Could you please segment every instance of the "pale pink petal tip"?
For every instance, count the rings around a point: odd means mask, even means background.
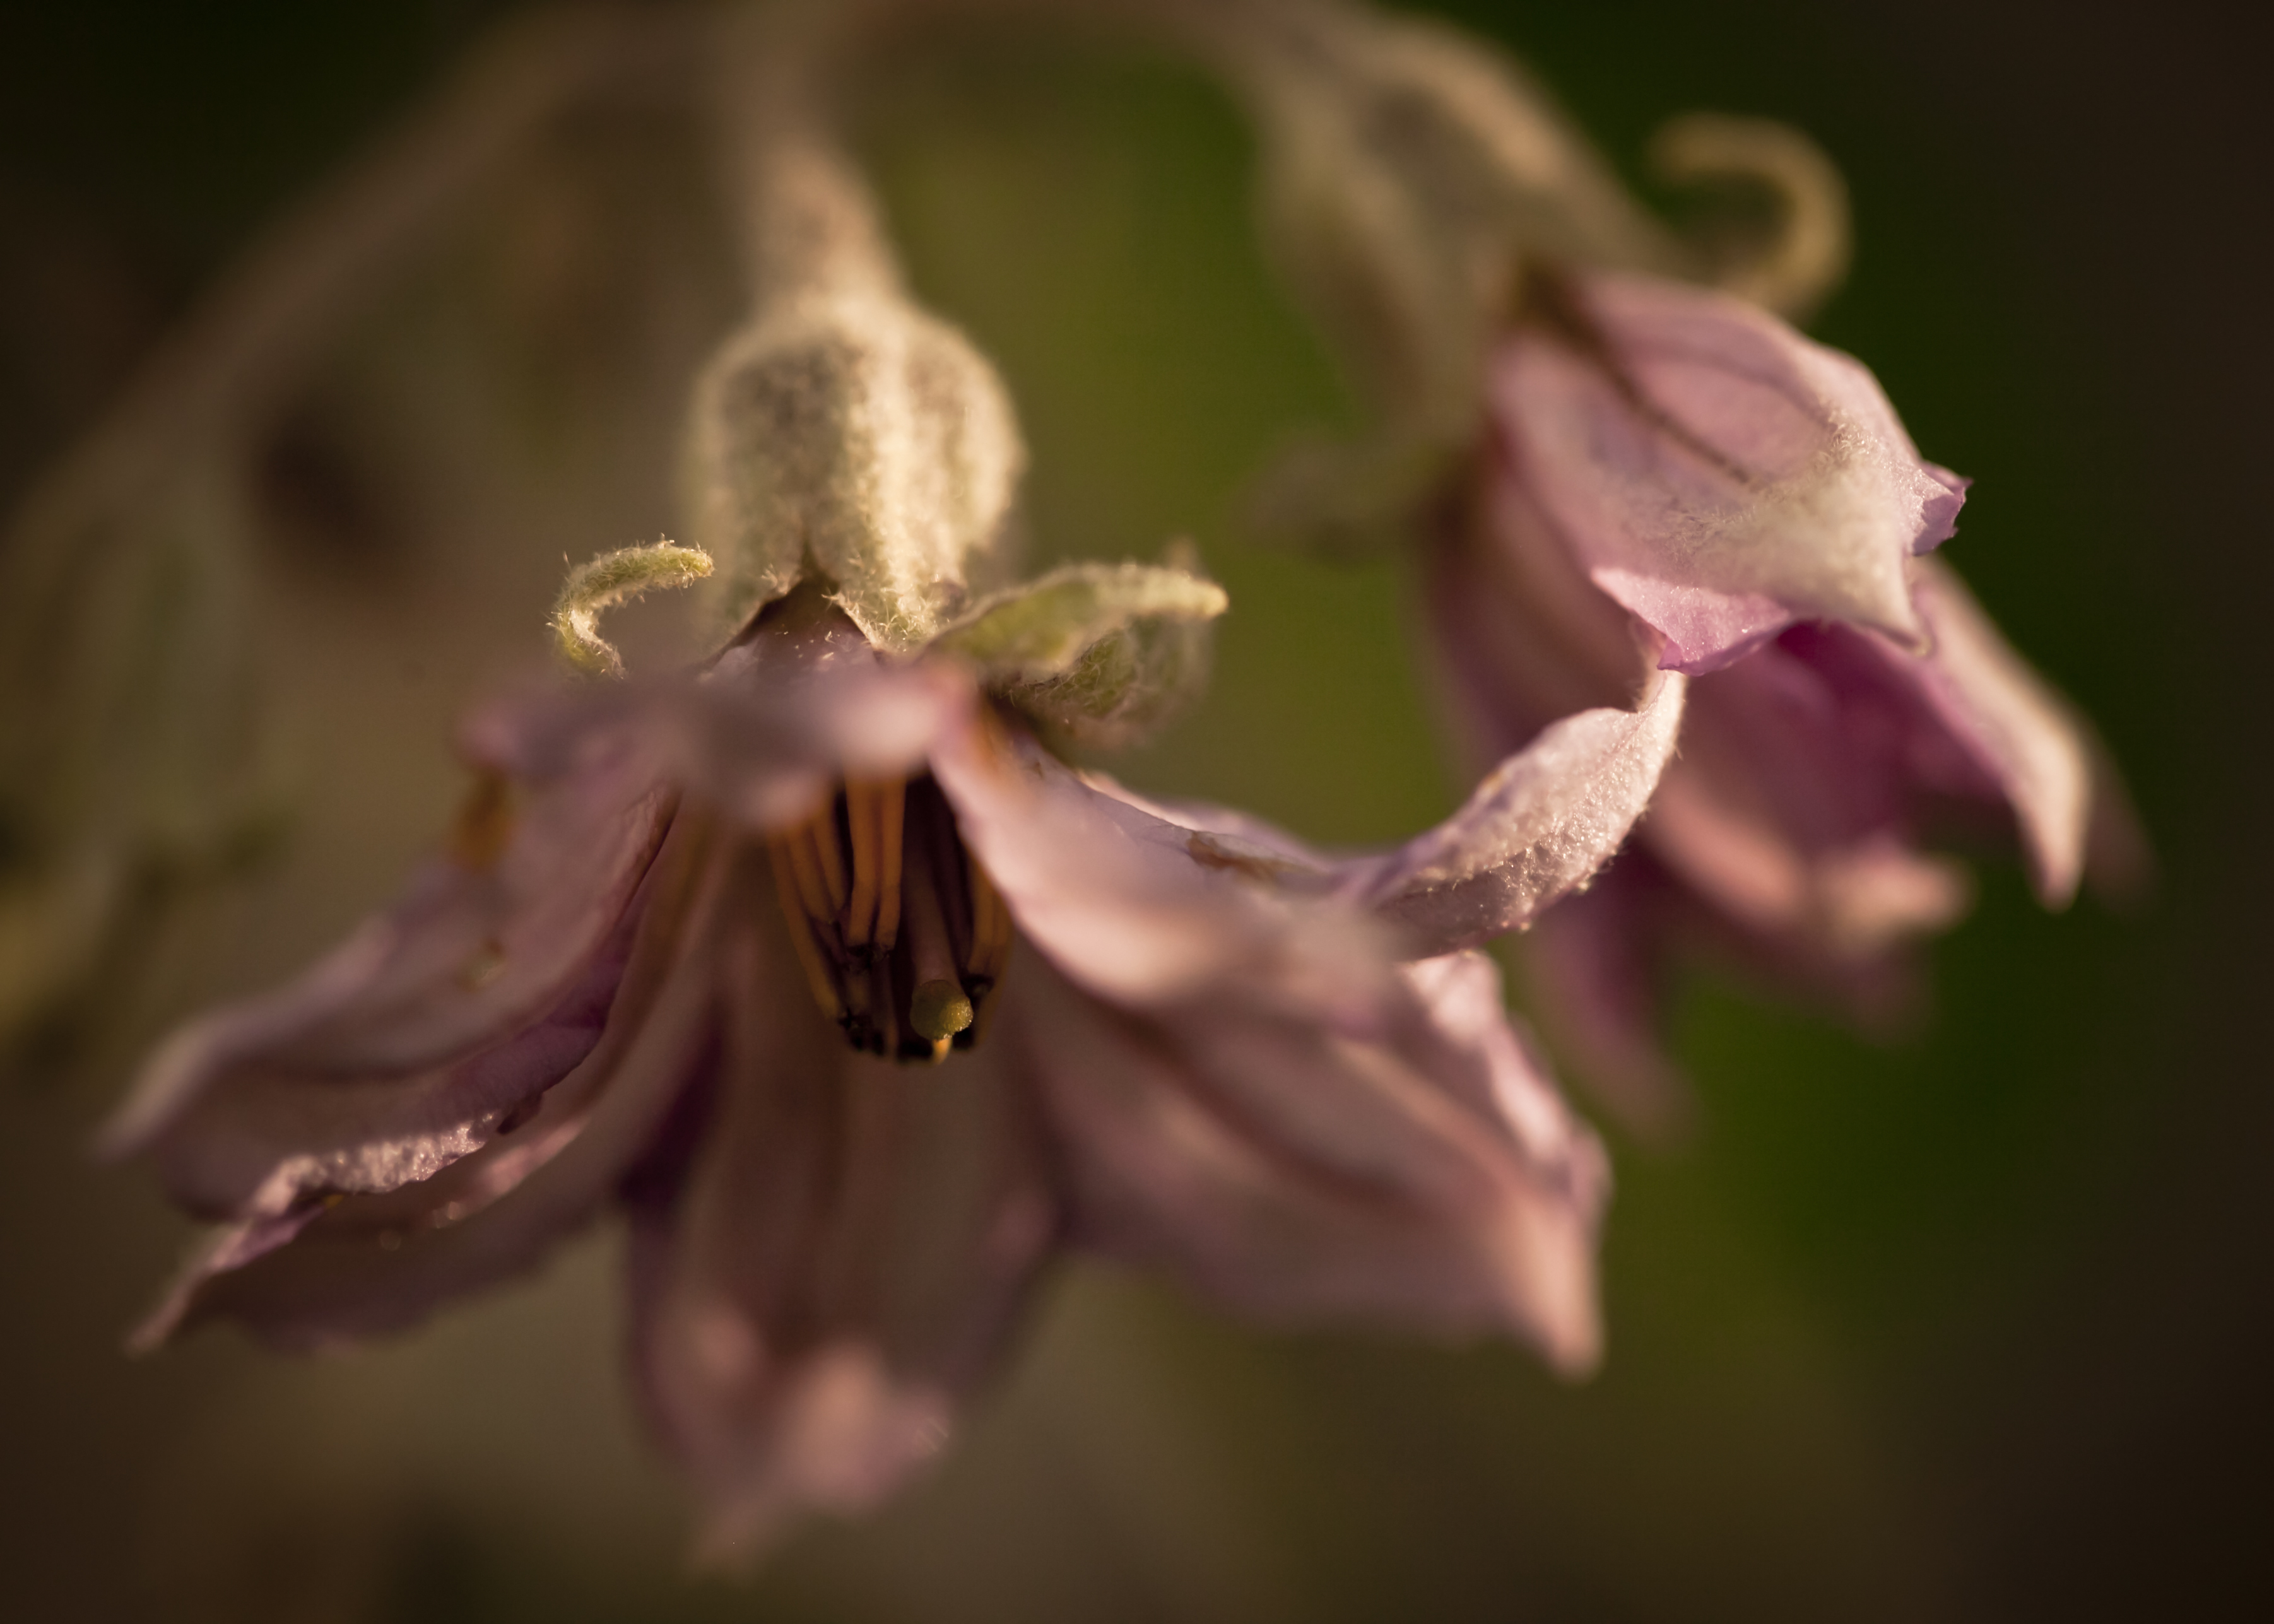
[[[1404,929],[1416,955],[1434,955],[1527,927],[1555,901],[1585,887],[1618,849],[1650,801],[1680,737],[1686,680],[1667,673],[1636,710],[1595,709],[1556,722],[1487,776],[1461,809],[1440,826],[1382,858],[1345,866],[1337,894],[1374,911]]]
[[[689,1560],[697,1571],[745,1574],[809,1514],[854,1516],[877,1509],[944,1451],[952,1436],[955,1404],[949,1394],[895,1380],[872,1348],[849,1342],[811,1354],[784,1387],[777,1430],[765,1448],[750,1454],[739,1477],[703,1485],[705,1505]]]
[[[1932,559],[1916,567],[1916,596],[1936,641],[1929,658],[1900,662],[1897,672],[1914,683],[1937,718],[2011,806],[2037,896],[2049,908],[2067,906],[2083,875],[2097,801],[2113,808],[2120,801],[2096,794],[2109,775],[2088,726],[2070,704],[2013,650],[1954,571]]]
[[[1966,482],[1921,460],[1874,378],[1852,358],[1815,344],[1763,311],[1721,294],[1649,279],[1603,275],[1577,285],[1572,295],[1585,336],[1536,325],[1520,327],[1500,351],[1493,381],[1493,412],[1517,471],[1595,583],[1666,638],[1662,664],[1694,674],[1716,669],[1798,620],[1834,620],[1871,628],[1919,650],[1927,635],[1911,603],[1905,563],[1953,534]]]

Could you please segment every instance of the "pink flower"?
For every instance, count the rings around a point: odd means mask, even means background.
[[[147,1156],[177,1202],[219,1226],[140,1334],[147,1343],[222,1317],[285,1347],[320,1347],[395,1330],[532,1265],[558,1237],[614,1205],[630,1225],[634,1362],[649,1419],[704,1500],[711,1550],[749,1551],[799,1511],[870,1506],[941,1446],[958,1407],[997,1365],[1049,1258],[1067,1246],[1170,1273],[1230,1311],[1274,1324],[1358,1320],[1448,1335],[1514,1333],[1566,1370],[1589,1365],[1598,1344],[1592,1251],[1607,1165],[1502,1012],[1495,969],[1456,946],[1521,921],[1587,876],[1622,840],[1670,745],[1681,706],[1678,678],[1645,708],[1571,718],[1495,778],[1449,824],[1402,852],[1330,862],[1232,815],[1163,808],[1062,766],[952,658],[888,663],[809,586],[775,605],[699,679],[518,698],[477,714],[465,740],[481,777],[443,858],[295,984],[192,1021],[161,1049],[106,1135],[110,1153]]]
[[[1699,936],[1784,982],[1829,990],[1867,1014],[1897,1000],[1904,980],[1903,943],[1954,921],[1969,899],[1964,871],[1921,848],[1923,836],[1956,823],[2001,823],[2018,835],[2041,899],[2059,907],[2074,892],[2097,817],[2105,855],[2137,845],[2110,776],[2082,720],[2011,650],[1952,571],[1925,554],[1952,535],[1968,482],[1922,460],[1869,371],[1740,300],[1670,282],[1606,274],[1574,283],[1542,274],[1528,284],[1525,314],[1494,357],[1487,436],[1468,508],[1433,549],[1429,600],[1455,708],[1487,757],[1517,749],[1555,718],[1628,694],[1648,665],[1694,675],[1682,742],[1630,852],[1596,889],[1543,920],[1527,950],[1562,1036],[1613,1098],[1645,1119],[1675,1106],[1676,1081],[1654,1038],[1654,983],[1673,938]]]

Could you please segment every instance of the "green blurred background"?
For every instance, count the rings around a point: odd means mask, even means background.
[[[1680,1050],[1701,1086],[1702,1131],[1673,1151],[1622,1143],[1605,1258],[1611,1354],[1593,1382],[1562,1386],[1516,1350],[1246,1334],[1148,1282],[1085,1267],[1060,1278],[1020,1358],[942,1470],[870,1523],[817,1527],[743,1588],[681,1576],[679,1510],[615,1391],[612,1242],[584,1242],[538,1284],[469,1309],[398,1348],[299,1365],[214,1335],[158,1363],[124,1362],[116,1341],[181,1237],[135,1178],[91,1171],[79,1150],[100,1092],[19,1087],[0,1103],[0,1605],[26,1620],[1886,1620],[2248,1616],[2268,1583],[2274,1254],[2267,1179],[2265,749],[2253,660],[2269,598],[2267,240],[2263,24],[2208,0],[2084,12],[1997,4],[1594,3],[1442,8],[1522,53],[1628,172],[1660,118],[1699,108],[1787,117],[1824,142],[1855,192],[1856,270],[1814,329],[1874,366],[1926,454],[1978,480],[1951,553],[2015,642],[2098,718],[2129,773],[2165,864],[2161,897],[2141,916],[2037,912],[2013,865],[1985,865],[1977,915],[1935,951],[1936,1008],[1918,1033],[1879,1045],[1701,978],[1681,998]],[[1119,771],[1142,786],[1233,801],[1327,841],[1396,839],[1457,798],[1409,652],[1406,581],[1394,564],[1329,568],[1243,545],[1241,485],[1291,432],[1351,417],[1330,364],[1273,288],[1247,215],[1246,139],[1227,103],[1166,62],[1063,38],[978,34],[900,62],[879,80],[862,129],[919,289],[1001,362],[1027,424],[1035,556],[1148,554],[1188,533],[1233,593],[1206,706]],[[557,561],[664,529],[673,382],[725,315],[712,239],[644,184],[617,182],[658,218],[651,257],[498,341],[482,298],[516,288],[515,213],[350,342],[327,432],[371,451],[345,510],[328,474],[261,560],[299,710],[305,830],[205,979],[256,984],[385,892],[449,801],[446,718],[475,681],[531,658]],[[425,86],[502,5],[87,0],[0,10],[0,495],[18,497],[248,237]],[[494,568],[473,553],[484,528],[522,497],[538,539]],[[638,309],[664,289],[676,304],[594,339],[584,314]],[[474,421],[519,411],[504,479]],[[599,445],[622,477],[588,503],[572,495]]]

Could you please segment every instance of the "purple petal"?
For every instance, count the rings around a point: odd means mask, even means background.
[[[1023,1044],[1038,1075],[1092,1243],[1117,1255],[1171,1267],[1201,1289],[1263,1318],[1360,1317],[1454,1330],[1515,1329],[1570,1366],[1593,1357],[1592,1226],[1601,1188],[1598,1153],[1542,1084],[1499,1010],[1496,976],[1481,960],[1391,968],[1361,909],[1315,898],[1300,846],[1254,824],[1257,841],[1193,828],[1070,772],[1020,742],[975,729],[952,738],[933,758],[966,841],[989,868],[1037,954],[1006,982],[1001,1040]]]
[[[633,1186],[636,1350],[640,1385],[652,1423],[708,1506],[704,1554],[714,1561],[746,1558],[806,1510],[856,1511],[877,1503],[943,1447],[959,1404],[994,1367],[1057,1230],[1056,1208],[1040,1174],[1032,1133],[992,1045],[921,1071],[853,1055],[812,1007],[766,895],[737,912],[717,966],[727,1024],[723,1064],[709,1116]]]
[[[290,1348],[330,1347],[414,1326],[440,1304],[531,1267],[557,1238],[588,1220],[651,1141],[665,1114],[705,1067],[713,1044],[712,991],[705,966],[720,896],[719,861],[681,825],[659,862],[663,886],[651,899],[598,1047],[517,1121],[424,1181],[226,1226],[192,1259],[134,1337],[138,1346],[154,1346],[210,1318],[235,1318],[267,1342]]]
[[[845,776],[904,776],[918,769],[930,746],[972,703],[969,680],[950,667],[929,665],[885,667],[854,634],[802,642],[763,635],[728,650],[697,680],[681,677],[568,690],[548,688],[493,705],[476,714],[465,730],[468,750],[519,777],[545,777],[562,772],[606,740],[634,738],[651,771],[754,829],[775,828],[806,818]]]
[[[1683,710],[1684,680],[1669,673],[1637,710],[1596,710],[1551,725],[1522,751],[1502,762],[1450,819],[1394,853],[1343,866],[1337,890],[1339,897],[1377,912],[1403,929],[1415,956],[1433,956],[1526,926],[1555,900],[1585,885],[1618,848],[1647,804],[1675,748]]]
[[[1792,951],[1856,959],[1954,923],[1971,906],[1971,887],[1959,864],[1914,850],[1893,830],[1877,831],[1836,845],[1800,842],[1777,816],[1721,798],[1725,784],[1684,764],[1668,774],[1640,837],[1666,868],[1741,928],[1761,937],[1787,939]]]
[[[1546,913],[1521,942],[1519,951],[1532,1007],[1561,1056],[1570,1061],[1580,1081],[1630,1130],[1662,1144],[1684,1132],[1695,1109],[1690,1082],[1666,1049],[1660,1027],[1660,948],[1649,864],[1638,853],[1623,853],[1593,886]]]
[[[1306,895],[1321,889],[1321,876],[1273,857],[1242,852],[1072,771],[1028,740],[1008,738],[990,724],[954,731],[933,754],[934,772],[954,808],[962,838],[990,872],[1025,937],[1069,976],[1099,996],[1122,1004],[1151,1005],[1179,999],[1224,977],[1249,972],[1308,985],[1330,986],[1351,966],[1374,959],[1379,943],[1366,921],[1350,910],[1324,911]],[[1288,928],[1297,917],[1310,921],[1304,930]]]
[[[1224,808],[1142,797],[1097,774],[1075,775],[1035,754],[1018,775],[987,771],[983,756],[936,756],[968,838],[996,876],[1023,929],[1074,978],[1108,996],[1135,1000],[1155,977],[1168,994],[1210,978],[1285,936],[1281,915],[1256,901],[1273,891],[1289,900],[1332,896],[1395,926],[1404,954],[1430,958],[1525,926],[1557,898],[1582,886],[1617,848],[1645,805],[1680,729],[1684,679],[1666,676],[1639,710],[1601,710],[1563,719],[1501,765],[1449,821],[1392,852],[1347,857],[1323,853],[1261,821]]]
[[[1518,945],[1530,993],[1553,1040],[1583,1080],[1636,1132],[1663,1139],[1685,1128],[1690,1106],[1687,1083],[1663,1044],[1661,1001],[1666,974],[1678,956],[1702,960],[1766,994],[1807,996],[1873,1032],[1893,1034],[1917,1012],[1923,991],[1908,929],[1860,938],[1840,936],[1818,921],[1780,921],[1764,929],[1668,871],[1646,839],[1638,839],[1591,891],[1551,910]],[[1946,868],[1938,877],[1963,880]]]
[[[1428,648],[1449,699],[1486,765],[1522,749],[1547,725],[1584,710],[1632,707],[1658,658],[1658,639],[1594,584],[1540,508],[1534,492],[1512,473],[1506,447],[1490,440],[1480,448],[1469,513],[1424,553]]]
[[[1798,620],[1834,620],[1872,628],[1909,646],[1924,648],[1927,635],[1911,603],[1906,563],[1953,534],[1966,482],[1921,461],[1874,378],[1854,359],[1814,344],[1763,311],[1723,295],[1645,278],[1589,278],[1573,296],[1582,336],[1535,325],[1517,331],[1495,362],[1492,404],[1513,466],[1599,586],[1665,636],[1664,666],[1695,673],[1715,669]]]
[[[173,1197],[192,1211],[247,1218],[274,1218],[322,1193],[381,1191],[421,1179],[484,1142],[502,1121],[575,1067],[597,1041],[629,946],[635,898],[669,816],[666,798],[622,742],[605,741],[568,775],[534,789],[497,859],[433,863],[393,910],[369,921],[292,986],[212,1013],[177,1031],[158,1051],[100,1141],[104,1154],[152,1154]]]
[[[2038,897],[2048,906],[2061,906],[2073,896],[2084,864],[2087,839],[2095,810],[2097,752],[2086,726],[2071,707],[2012,650],[1953,570],[1929,559],[1916,568],[1916,599],[1935,645],[1924,658],[1913,658],[1893,648],[1875,649],[1888,668],[1915,687],[1933,715],[2013,808]],[[2120,797],[2109,797],[2114,817],[2122,818]]]
[[[1561,1369],[1585,1369],[1597,1354],[1592,1240],[1608,1177],[1599,1147],[1563,1109],[1500,1009],[1496,972],[1472,954],[1417,965],[1377,988],[1382,1041],[1352,1040],[1284,996],[1277,1010],[1244,987],[1228,987],[1148,1019],[1096,1000],[1043,965],[1027,966],[1006,989],[1005,1032],[1029,1052],[1065,1168],[1079,1242],[1123,1261],[1167,1269],[1225,1307],[1270,1323],[1362,1320],[1452,1335],[1507,1330],[1532,1339]]]

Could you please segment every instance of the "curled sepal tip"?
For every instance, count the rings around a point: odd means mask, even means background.
[[[983,683],[1030,717],[1079,743],[1122,744],[1163,720],[1205,681],[1209,625],[1230,606],[1224,589],[1190,567],[1193,560],[1173,553],[1168,565],[1073,563],[982,601],[941,635],[935,647],[974,667]]]
[[[698,549],[679,545],[666,538],[651,545],[633,546],[605,553],[570,569],[550,620],[560,653],[575,667],[593,675],[623,675],[623,664],[616,650],[598,634],[599,617],[605,611],[651,590],[680,588],[712,575],[713,564],[709,554]]]
[[[1735,222],[1715,229],[1703,247],[1713,280],[1725,289],[1798,321],[1806,319],[1839,286],[1849,268],[1852,243],[1849,196],[1843,178],[1830,157],[1803,132],[1773,120],[1696,113],[1670,121],[1653,138],[1649,161],[1661,179],[1675,185],[1730,184],[1762,194],[1769,216],[1749,231]]]

